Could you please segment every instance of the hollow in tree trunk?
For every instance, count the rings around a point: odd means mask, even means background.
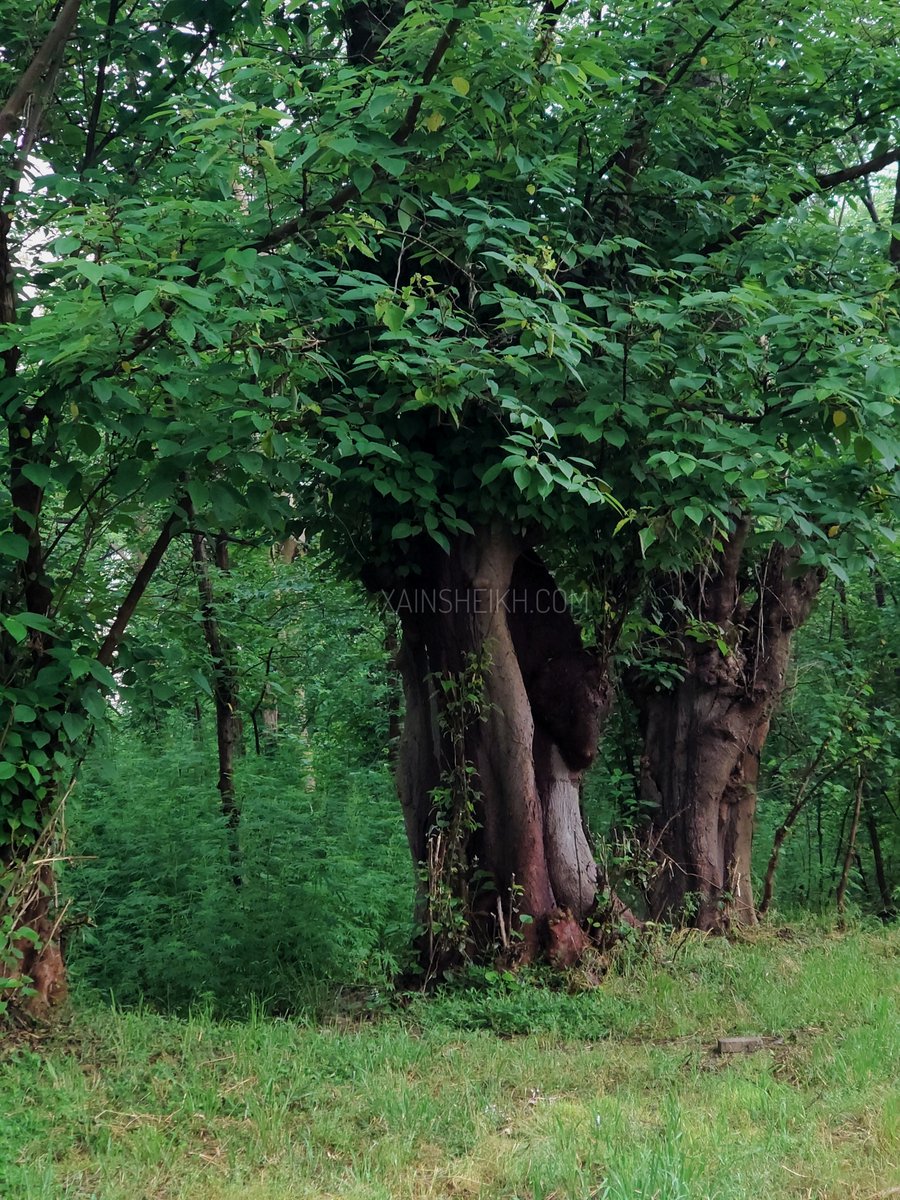
[[[760,759],[773,711],[784,689],[792,632],[808,617],[822,578],[818,569],[796,567],[798,552],[775,543],[756,563],[747,563],[748,522],[741,521],[711,571],[699,572],[686,584],[670,582],[672,624],[685,607],[696,624],[678,640],[682,680],[671,688],[655,688],[635,672],[628,687],[639,711],[644,740],[640,785],[643,798],[653,812],[650,840],[661,865],[649,897],[654,918],[677,916],[690,919],[699,929],[720,931],[732,924],[754,924],[756,919],[751,884],[751,853]]]
[[[388,593],[403,630],[398,662],[404,688],[405,718],[398,748],[397,782],[412,854],[421,871],[420,914],[425,930],[423,957],[430,972],[443,970],[461,959],[505,948],[529,958],[545,957],[560,965],[575,961],[587,945],[586,920],[595,910],[602,883],[580,811],[580,783],[593,758],[611,695],[604,661],[582,645],[580,633],[549,571],[526,545],[499,528],[459,537],[447,555],[431,544],[419,547],[416,576]],[[615,916],[628,921],[630,914],[614,901]]]

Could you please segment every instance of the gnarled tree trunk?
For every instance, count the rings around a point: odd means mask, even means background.
[[[550,573],[526,546],[501,528],[460,537],[447,555],[430,545],[420,548],[416,577],[387,594],[404,631],[398,661],[404,687],[405,719],[398,749],[397,782],[413,857],[422,867],[421,916],[426,929],[426,966],[438,971],[464,956],[520,941],[525,957],[545,956],[560,964],[574,961],[588,943],[583,923],[597,902],[599,875],[580,812],[580,781],[595,755],[599,732],[611,700],[604,662],[582,646],[579,631]],[[451,938],[440,924],[455,924]]]
[[[654,918],[679,914],[705,930],[722,930],[730,924],[756,923],[751,882],[751,854],[760,758],[772,714],[784,690],[792,632],[808,617],[822,577],[817,569],[797,567],[798,551],[774,544],[753,569],[744,562],[749,523],[740,521],[712,572],[696,574],[678,596],[696,622],[703,622],[702,641],[686,632],[680,639],[683,679],[671,689],[653,688],[634,675],[629,687],[639,711],[644,739],[640,784],[643,797],[655,811],[650,839],[661,865],[649,899]]]

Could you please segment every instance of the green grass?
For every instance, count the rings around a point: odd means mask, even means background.
[[[658,940],[647,953],[624,953],[600,987],[566,992],[505,980],[412,1000],[403,1011],[368,1019],[348,1005],[324,1022],[254,1018],[241,1022],[216,1022],[199,1013],[187,1019],[108,1009],[80,1010],[38,1048],[10,1047],[0,1061],[0,1160],[2,1200],[262,1200],[462,1198],[473,1200],[774,1200],[870,1200],[900,1186],[900,1028],[900,935],[862,930],[844,936],[798,929],[787,940],[763,934],[745,942]],[[716,1037],[744,1032],[784,1039],[761,1053],[727,1059],[712,1052]]]

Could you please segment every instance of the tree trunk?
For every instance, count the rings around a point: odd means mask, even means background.
[[[415,582],[387,595],[403,626],[398,662],[404,689],[405,719],[398,746],[397,783],[412,854],[421,871],[420,916],[425,927],[424,948],[428,971],[441,971],[470,956],[515,943],[527,958],[546,957],[560,965],[574,961],[589,942],[583,924],[597,904],[598,872],[581,816],[579,782],[595,755],[600,727],[608,711],[611,696],[603,661],[582,647],[580,633],[551,575],[526,545],[496,527],[458,538],[448,555],[429,545],[420,548]]]
[[[775,833],[773,844],[764,879],[763,895],[758,910],[758,917],[762,918],[769,909],[774,893],[774,882],[782,847],[790,832],[805,806],[811,782],[828,748],[831,738],[830,733],[825,738],[803,775],[794,800],[787,814]],[[819,830],[820,835],[819,846],[821,866],[821,824]]]
[[[671,689],[653,688],[634,673],[629,687],[640,714],[645,743],[640,769],[642,798],[655,810],[650,842],[661,862],[649,899],[653,917],[687,916],[699,929],[720,931],[732,924],[754,924],[756,919],[751,882],[751,854],[760,758],[773,711],[783,692],[792,632],[807,618],[821,581],[818,570],[795,568],[797,554],[775,544],[752,573],[742,571],[749,525],[742,520],[727,543],[712,574],[699,574],[679,593],[671,590],[673,619],[686,607],[697,624],[682,635],[680,649],[683,679]]]
[[[226,824],[230,859],[235,887],[241,886],[239,839],[240,810],[234,786],[234,760],[242,745],[242,725],[239,713],[238,683],[232,648],[222,633],[216,610],[213,587],[209,566],[210,561],[206,535],[195,532],[192,536],[192,550],[200,598],[203,630],[212,665],[212,687],[216,717],[218,768],[218,788],[222,813]],[[227,544],[222,538],[216,544],[216,563],[220,570],[228,571]]]
[[[892,920],[896,915],[896,907],[894,903],[891,888],[888,881],[881,841],[878,830],[877,816],[871,799],[867,799],[864,807],[867,829],[872,850],[877,884],[881,903],[881,910],[879,914],[883,920]]]
[[[53,1008],[64,1000],[68,992],[60,929],[65,911],[58,908],[52,856],[55,834],[51,821],[28,856],[17,860],[4,851],[1,871],[3,910],[12,917],[13,928],[6,946],[0,945],[0,974],[17,983],[21,982],[27,989],[22,999],[14,994],[0,996],[14,1001],[16,1008],[29,1016],[45,1019]]]
[[[857,787],[850,830],[839,882],[836,894],[836,906],[839,917],[843,919],[845,908],[845,899],[849,878],[851,864],[853,860],[855,849],[866,779],[865,770],[860,766]]]

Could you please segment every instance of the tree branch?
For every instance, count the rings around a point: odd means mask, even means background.
[[[863,178],[900,161],[900,147],[895,147],[861,163],[832,172],[814,175],[814,182],[794,190],[787,197],[787,204],[799,204],[815,195]],[[781,209],[764,209],[742,224],[721,235],[701,249],[699,253],[709,255],[738,242],[765,223],[778,217]]]
[[[651,101],[651,110],[657,106],[664,98],[685,76],[694,62],[725,21],[743,4],[746,0],[734,0],[715,23],[711,24],[686,54],[670,66],[670,70],[674,69],[671,75],[665,76],[665,64],[653,73],[658,78],[642,81],[641,93]],[[599,173],[601,179],[615,167],[620,168],[628,181],[638,173],[640,162],[647,147],[647,136],[650,129],[650,114],[644,111],[633,118],[621,145],[609,155]]]
[[[420,88],[408,107],[403,120],[392,136],[394,144],[401,147],[405,145],[415,128],[415,124],[424,100],[423,91],[433,80],[462,23],[462,18],[456,17],[449,21],[440,36],[422,74]],[[337,213],[359,193],[354,183],[347,183],[338,189],[323,207],[285,222],[254,243],[252,248],[260,252],[271,250],[297,234],[305,225],[331,213]]]
[[[0,139],[16,132],[19,119],[25,109],[29,99],[44,80],[56,67],[74,27],[82,0],[66,0],[52,28],[13,91],[0,113]]]
[[[118,648],[127,626],[175,534],[177,526],[182,517],[178,512],[173,512],[163,526],[155,542],[136,575],[130,589],[121,604],[96,658],[101,665],[109,667]]]
[[[673,75],[665,81],[665,89],[669,90],[680,82],[702,51],[719,30],[722,25],[746,0],[733,0],[729,6],[717,21],[709,26],[705,32],[677,65]]]
[[[109,63],[109,52],[112,34],[122,0],[109,0],[104,51],[99,60],[97,70],[97,78],[92,106],[88,124],[85,149],[81,167],[82,173],[93,159],[105,90],[106,76]]]

